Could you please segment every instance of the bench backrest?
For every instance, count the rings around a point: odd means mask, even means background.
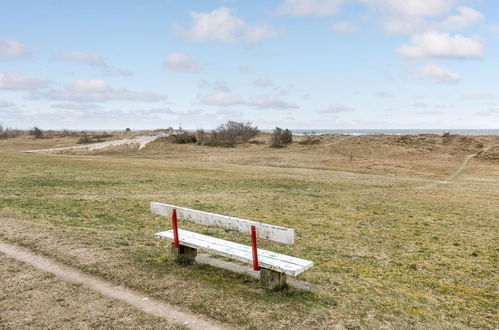
[[[294,230],[292,229],[238,218],[213,213],[205,212],[177,206],[155,202],[151,202],[151,212],[158,215],[165,216],[171,216],[173,208],[175,208],[177,212],[177,216],[178,220],[187,220],[199,224],[209,226],[215,226],[238,231],[242,233],[250,234],[252,225],[256,227],[257,236],[266,239],[287,244],[294,244]]]

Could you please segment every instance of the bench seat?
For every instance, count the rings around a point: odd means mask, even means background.
[[[200,234],[185,230],[178,229],[179,239],[180,244],[189,247],[220,255],[250,264],[253,262],[252,251],[251,246],[247,246],[242,244],[236,243],[213,237]],[[260,267],[295,276],[313,266],[313,262],[311,261],[285,255],[261,249],[258,249],[258,261]],[[173,242],[173,229],[168,231],[160,232],[155,234],[156,237],[166,239]]]

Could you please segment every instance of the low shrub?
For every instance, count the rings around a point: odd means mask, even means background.
[[[228,121],[225,123],[220,125],[216,130],[212,132],[212,142],[216,142],[220,144],[224,144],[231,147],[238,143],[247,143],[251,139],[257,136],[259,133],[257,126],[253,126],[251,122],[245,122]]]
[[[16,138],[17,137],[23,134],[23,131],[9,128],[4,128],[2,124],[0,124],[0,139]]]
[[[188,132],[182,131],[184,132],[178,132],[177,134],[173,135],[172,134],[173,141],[174,143],[181,144],[196,143],[197,141],[197,139],[195,135]]]
[[[91,136],[86,133],[85,133],[81,135],[77,143],[80,144],[86,144],[95,142],[91,137]]]
[[[34,136],[35,139],[39,139],[43,137],[44,136],[44,132],[39,128],[35,126],[29,132],[30,135]]]
[[[302,145],[312,145],[320,143],[320,139],[314,134],[316,133],[312,131],[311,133],[306,132],[304,133],[304,137],[301,141],[297,142]]]
[[[288,129],[284,130],[278,127],[276,127],[273,131],[271,135],[270,145],[274,148],[281,148],[292,142],[292,132]]]

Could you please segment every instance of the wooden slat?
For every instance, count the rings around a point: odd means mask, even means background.
[[[179,239],[181,244],[187,246],[194,248],[221,255],[247,263],[252,263],[252,258],[251,247],[244,245],[204,235],[184,230],[179,229]],[[285,273],[292,276],[296,276],[312,266],[314,262],[285,255],[261,249],[258,249],[258,257],[260,266],[266,268]],[[173,232],[170,230],[163,232],[157,233],[156,237],[173,241]]]
[[[258,237],[286,244],[294,244],[294,230],[292,229],[243,219],[206,212],[191,209],[172,205],[154,202],[150,203],[152,213],[164,216],[170,216],[174,207],[177,211],[178,220],[185,220],[204,225],[211,226],[215,226],[238,231],[244,233],[250,234],[252,225],[256,226],[257,235]]]
[[[242,251],[251,254],[253,249],[249,246],[229,241],[217,238],[210,236],[204,235],[189,231],[185,230],[179,229],[179,233],[183,234],[196,239],[207,241],[207,243],[213,243],[221,245]],[[259,256],[267,257],[273,259],[279,260],[298,265],[303,267],[307,267],[311,262],[311,261],[306,260],[266,250],[258,249]]]

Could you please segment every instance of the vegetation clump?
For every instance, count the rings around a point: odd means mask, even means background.
[[[44,132],[39,128],[35,126],[29,132],[30,135],[34,136],[35,139],[38,139],[43,138],[44,134]]]
[[[22,131],[9,128],[4,128],[2,124],[0,124],[0,139],[16,138],[17,137],[21,135],[22,135]]]
[[[443,143],[446,144],[448,144],[453,140],[454,136],[455,135],[452,135],[450,131],[447,131],[442,134]]]
[[[77,143],[80,144],[86,144],[94,142],[90,136],[90,135],[89,135],[85,133],[81,135]]]
[[[284,129],[284,130],[278,127],[276,127],[273,131],[271,135],[270,145],[274,148],[280,148],[284,147],[288,144],[292,143],[292,132],[288,129]]]
[[[253,126],[252,122],[244,122],[228,121],[225,123],[220,125],[217,129],[212,131],[209,142],[206,144],[213,146],[222,146],[233,147],[239,143],[245,143],[249,142],[252,138],[256,137],[260,132],[257,126]]]
[[[106,139],[112,137],[113,135],[106,132],[101,132],[103,133],[91,135],[85,132],[83,132],[80,136],[78,142],[76,143],[81,144],[86,144],[91,143],[102,142]]]
[[[174,144],[175,143],[180,144],[197,143],[197,139],[195,135],[191,133],[184,131],[180,132],[176,133],[178,134],[172,135]]]
[[[315,135],[315,132],[311,131],[313,132],[307,133],[309,132],[304,132],[304,137],[301,141],[297,142],[302,145],[311,145],[318,144],[320,143],[320,139]]]

